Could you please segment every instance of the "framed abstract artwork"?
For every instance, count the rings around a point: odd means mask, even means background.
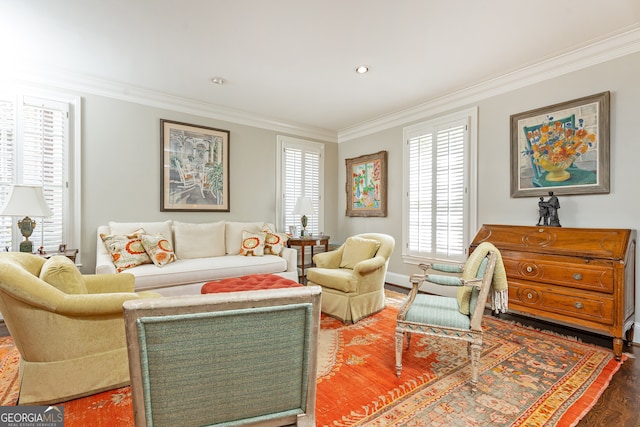
[[[345,159],[346,165],[346,190],[347,196],[346,211],[346,215],[352,217],[386,217],[387,213],[387,151],[380,151],[380,152],[349,159]]]
[[[609,145],[610,111],[610,92],[605,92],[517,114],[511,115],[511,197],[545,196],[550,190],[557,195],[609,193],[610,165]]]
[[[183,123],[161,119],[161,211],[213,211],[226,212],[230,211],[229,176],[229,147],[230,135],[229,131]]]

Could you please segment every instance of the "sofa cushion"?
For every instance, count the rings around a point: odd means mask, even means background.
[[[210,223],[186,223],[174,221],[174,238],[175,242],[174,246],[176,255],[178,259],[186,259],[216,257],[225,255],[225,222],[221,221]]]
[[[242,245],[240,255],[249,256],[263,256],[264,254],[266,232],[253,232],[243,231]]]
[[[265,222],[237,222],[227,221],[225,227],[225,237],[226,253],[228,254],[235,255],[240,253],[242,245],[244,231],[257,233],[262,231]]]
[[[145,233],[152,235],[161,234],[167,238],[173,246],[172,225],[172,220],[166,220],[168,221],[156,222],[109,222],[108,224],[110,228],[110,234],[129,235],[142,228]]]
[[[153,264],[138,266],[127,271],[135,276],[135,291],[171,286],[210,281],[230,277],[237,277],[252,274],[272,274],[287,271],[287,262],[284,258],[272,255],[260,257],[247,257],[239,255],[226,255],[221,257],[185,259],[179,258],[175,262],[165,265],[159,274],[159,269]]]
[[[108,235],[102,234],[100,236],[115,265],[118,272],[140,265],[153,263],[144,248],[140,236],[144,232],[140,228],[136,233],[129,235],[112,234]]]
[[[44,262],[39,276],[41,280],[55,287],[59,290],[67,294],[86,294],[87,290],[81,273],[73,262],[65,256],[59,255],[55,255]]]
[[[157,234],[153,235],[143,234],[141,237],[142,243],[145,250],[155,265],[161,267],[171,262],[175,261],[176,257],[172,246],[168,239],[162,234]]]
[[[353,269],[357,263],[372,258],[375,254],[380,246],[380,242],[371,239],[367,239],[355,236],[347,238],[344,245],[340,268],[346,268]]]

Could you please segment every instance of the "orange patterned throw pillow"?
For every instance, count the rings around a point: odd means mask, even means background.
[[[151,235],[145,234],[141,236],[142,244],[151,260],[156,266],[161,267],[176,260],[176,257],[172,245],[163,235],[159,233],[155,235]]]
[[[243,231],[243,236],[241,248],[240,255],[249,256],[263,256],[264,254],[266,232],[258,232],[254,233],[245,231]]]
[[[101,234],[100,236],[104,243],[108,252],[111,256],[117,271],[120,272],[128,268],[134,267],[143,264],[148,264],[152,262],[150,258],[145,250],[140,237],[140,235],[145,231],[141,229],[129,235],[111,235]]]
[[[277,233],[266,230],[264,230],[266,233],[264,254],[271,254],[275,255],[282,256],[282,252],[288,240],[288,236],[283,233]]]

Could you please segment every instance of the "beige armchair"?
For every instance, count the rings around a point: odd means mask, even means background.
[[[382,310],[385,306],[384,299],[384,284],[389,259],[394,249],[395,241],[390,235],[376,233],[366,233],[350,237],[337,250],[316,254],[313,259],[316,266],[307,270],[307,285],[317,285],[323,287],[322,298],[322,312],[337,318],[345,322],[356,322],[363,318]]]
[[[133,293],[134,277],[125,273],[106,275],[82,275],[72,261],[63,256],[55,256],[47,260],[35,255],[16,252],[0,253],[0,311],[20,354],[19,378],[20,390],[18,405],[40,405],[60,402],[123,386],[129,383],[128,360],[122,304],[127,300],[161,296],[155,293]]]

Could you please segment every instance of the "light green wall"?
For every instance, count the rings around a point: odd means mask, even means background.
[[[82,271],[91,274],[95,268],[96,228],[110,221],[157,221],[171,219],[187,222],[211,222],[220,220],[276,222],[276,139],[278,132],[137,104],[89,94],[80,94],[82,98]],[[230,212],[160,212],[160,118],[221,129],[230,130]],[[332,190],[336,185],[337,143],[325,143],[326,189]],[[325,201],[325,211],[330,213],[325,220],[324,230],[328,233],[336,233],[336,197],[330,190]]]

